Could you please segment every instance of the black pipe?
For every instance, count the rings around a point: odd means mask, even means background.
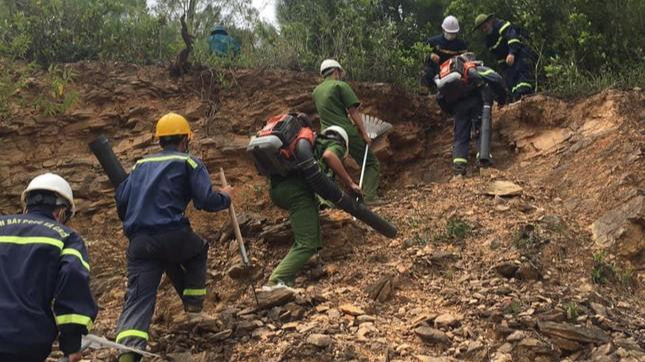
[[[326,175],[322,173],[318,164],[314,159],[312,151],[312,146],[308,141],[303,139],[298,142],[296,152],[299,162],[298,166],[306,181],[318,195],[332,202],[341,209],[347,212],[371,227],[383,235],[390,238],[396,237],[397,233],[396,227],[367,208],[364,204],[356,202],[355,200],[340,190],[336,184]]]
[[[120,185],[120,183],[126,179],[127,174],[117,157],[114,153],[109,141],[105,135],[100,135],[99,137],[89,144],[91,150],[100,163],[115,189]]]
[[[485,85],[481,92],[482,96],[483,105],[481,118],[480,139],[479,162],[484,165],[490,164],[492,163],[491,154],[491,120],[492,114],[491,107],[493,102],[490,88]]]

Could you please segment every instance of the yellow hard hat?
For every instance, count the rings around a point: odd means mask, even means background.
[[[156,127],[156,132],[155,136],[158,138],[168,136],[187,135],[189,139],[193,136],[188,121],[182,116],[178,114],[171,112],[161,117],[158,121]]]

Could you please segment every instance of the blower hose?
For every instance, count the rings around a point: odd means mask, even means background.
[[[114,153],[109,141],[105,135],[101,135],[88,145],[91,150],[100,163],[115,189],[127,178],[127,174],[121,164],[117,157]]]
[[[483,160],[486,164],[492,162],[491,157],[491,118],[492,112],[491,108],[493,103],[492,96],[492,92],[489,86],[485,85],[481,91],[482,100],[483,106],[482,111],[480,135],[480,143],[479,158],[480,164]]]
[[[397,236],[397,231],[396,227],[367,208],[364,204],[356,202],[355,200],[340,190],[336,184],[326,175],[322,173],[318,164],[314,159],[312,149],[312,145],[306,139],[300,139],[296,146],[296,152],[299,162],[298,167],[310,187],[320,196],[332,202],[337,206],[368,225],[381,234],[389,238],[393,238]]]

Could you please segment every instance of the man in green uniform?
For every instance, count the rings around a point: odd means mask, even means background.
[[[362,117],[358,110],[360,102],[351,87],[345,82],[341,80],[344,72],[339,63],[331,58],[322,62],[320,71],[325,80],[313,90],[313,98],[317,111],[320,116],[321,127],[323,131],[329,127],[334,126],[342,127],[349,136],[349,155],[362,167],[366,145],[372,142],[365,129]],[[363,192],[367,205],[374,205],[379,203],[377,192],[379,180],[380,166],[378,160],[370,149],[367,156],[363,186]]]
[[[278,175],[271,176],[270,197],[277,206],[288,211],[295,239],[294,243],[286,256],[272,272],[268,284],[263,290],[268,291],[293,285],[296,275],[305,264],[321,247],[321,236],[318,201],[311,186],[300,172],[295,171],[283,177]],[[361,194],[360,188],[353,180],[344,167],[342,161],[348,155],[347,148],[351,145],[350,140],[343,128],[336,126],[326,128],[315,140],[312,146],[313,158],[318,162],[322,172],[328,174],[333,173],[344,184],[347,189],[357,195]],[[305,159],[305,155],[299,155],[296,149],[296,158]]]

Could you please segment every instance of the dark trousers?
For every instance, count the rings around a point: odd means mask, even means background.
[[[208,244],[188,227],[176,230],[153,235],[139,234],[131,238],[127,252],[128,285],[124,307],[118,322],[117,342],[141,349],[145,348],[148,340],[148,332],[150,323],[155,307],[157,290],[163,273],[165,272],[177,292],[181,297],[187,311],[196,312],[201,311],[206,292],[205,285]]]
[[[480,93],[475,94],[459,102],[455,105],[453,136],[453,163],[467,163],[468,155],[468,150],[472,130],[479,134],[479,128],[481,125],[481,116],[483,104]],[[479,150],[479,137],[476,138],[477,147]]]
[[[522,49],[517,55],[514,64],[510,67],[503,63],[504,64],[502,72],[513,101],[519,100],[522,96],[534,93],[534,72],[533,57],[528,49]]]
[[[39,355],[42,357],[33,357],[38,354],[36,353],[33,355],[22,355],[8,354],[0,352],[0,361],[5,362],[42,362],[46,360],[49,353],[43,355]]]

